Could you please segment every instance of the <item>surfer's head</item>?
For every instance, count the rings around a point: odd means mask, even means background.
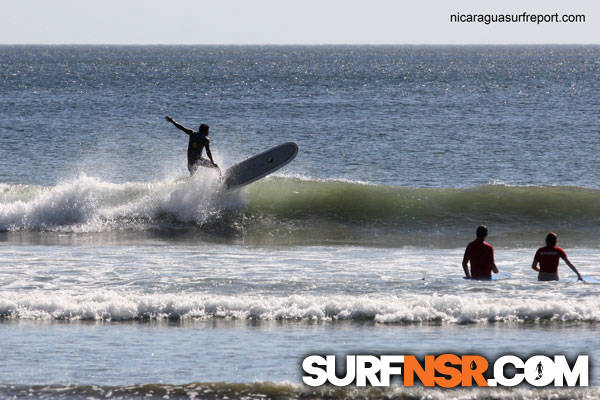
[[[201,124],[199,127],[199,133],[207,136],[209,132],[209,126],[206,124]]]
[[[488,234],[488,230],[486,226],[485,225],[481,225],[477,228],[476,233],[476,235],[478,239],[484,239],[486,238]]]
[[[546,245],[549,246],[555,246],[557,242],[557,235],[553,232],[549,232],[551,233],[548,233],[545,239]]]

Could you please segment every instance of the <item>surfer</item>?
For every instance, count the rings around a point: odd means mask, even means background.
[[[541,360],[537,365],[536,369],[537,375],[535,379],[535,380],[539,380],[543,375],[543,364],[542,366]]]
[[[463,259],[462,265],[467,279],[472,279],[487,280],[491,279],[491,272],[497,273],[499,272],[494,261],[493,248],[489,243],[485,242],[488,232],[486,225],[480,225],[476,231],[476,239],[467,245]],[[471,271],[469,272],[468,265],[470,261]]]
[[[577,274],[579,280],[584,280],[574,265],[571,263],[563,249],[556,247],[557,239],[557,235],[551,231],[545,238],[546,246],[538,249],[534,257],[532,265],[532,269],[538,272],[538,281],[555,281],[559,280],[558,273],[558,269],[559,259],[563,259],[568,266]]]
[[[189,135],[189,141],[187,153],[188,169],[192,176],[200,166],[214,168],[219,168],[217,164],[213,160],[209,145],[208,133],[209,131],[209,126],[205,124],[201,124],[197,132],[185,127],[177,122],[171,116],[166,116],[165,119],[179,129]],[[209,159],[209,160],[202,157],[203,149],[206,149],[206,153]]]

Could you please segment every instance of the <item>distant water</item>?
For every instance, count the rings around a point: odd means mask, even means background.
[[[310,391],[300,383],[300,360],[308,353],[385,352],[427,354],[449,351],[487,354],[589,354],[593,363],[599,361],[600,286],[572,281],[574,274],[561,263],[559,283],[538,283],[530,261],[550,229],[583,275],[600,280],[600,160],[600,46],[272,46],[111,47],[99,46],[0,46],[0,331],[0,397],[30,398],[305,398],[332,396],[328,389]],[[188,178],[185,156],[187,137],[164,120],[167,113],[191,129],[207,122],[215,161],[225,168],[283,141],[296,141],[300,149],[297,159],[276,174],[235,193],[223,191],[213,170]],[[502,280],[472,283],[462,279],[461,256],[478,223],[488,223]],[[381,392],[346,390],[335,397],[486,398],[489,392],[399,388]],[[598,388],[585,389],[493,391],[498,398],[598,398]],[[599,371],[592,369],[592,384],[599,383]]]
[[[162,119],[167,113],[188,126],[210,124],[213,147],[224,166],[285,140],[297,141],[301,150],[297,160],[286,169],[287,173],[324,179],[339,178],[402,186],[433,187],[470,187],[493,183],[598,187],[600,170],[598,132],[600,109],[600,46],[555,47],[434,47],[355,47],[333,46],[311,47],[85,47],[2,46],[0,63],[1,147],[6,158],[0,177],[5,183],[52,184],[81,170],[113,182],[146,181],[163,177],[175,169],[184,174],[186,137]]]

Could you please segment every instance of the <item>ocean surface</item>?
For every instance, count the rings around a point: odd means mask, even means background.
[[[562,263],[559,267],[560,281],[539,283],[530,263],[548,231],[555,231],[570,259],[590,282],[600,278],[600,46],[0,46],[0,385],[0,398],[86,399],[123,398],[180,399],[287,398],[599,398],[600,385],[600,284],[576,282],[574,273]],[[590,388],[548,389],[447,390],[396,386],[386,389],[310,389],[302,384],[300,362],[308,354],[436,354],[445,352],[480,354],[493,358],[501,354],[590,355]],[[166,114],[192,129],[209,123],[212,154],[223,169],[286,140],[299,144],[298,158],[275,174],[237,191],[224,191],[213,169],[188,177],[186,162],[187,136],[163,119]],[[500,274],[496,282],[464,281],[461,263],[464,249],[480,223],[487,223]]]

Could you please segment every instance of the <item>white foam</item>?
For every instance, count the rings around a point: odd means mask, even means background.
[[[305,174],[299,173],[282,172],[278,172],[264,179],[269,180],[271,177],[287,179],[296,179],[300,181],[307,182],[326,182],[354,184],[358,185],[369,186],[381,186],[380,184],[374,183],[367,181],[358,180],[354,180],[343,177],[322,178],[314,177]]]
[[[224,209],[237,209],[245,206],[244,200],[239,193],[225,193],[220,190],[220,185],[217,175],[212,171],[200,171],[193,177],[187,179],[174,181],[170,180],[150,182],[130,182],[119,184],[110,183],[84,175],[52,187],[41,187],[22,194],[18,200],[14,194],[9,202],[5,194],[0,206],[0,230],[21,230],[25,229],[71,231],[76,232],[93,232],[116,228],[127,228],[129,224],[152,224],[158,218],[166,214],[180,222],[201,224],[218,215]]]
[[[297,295],[288,296],[208,295],[186,293],[176,294],[149,294],[102,290],[94,290],[84,294],[33,291],[26,294],[19,292],[5,292],[0,295],[0,315],[4,318],[14,319],[107,320],[164,319],[201,320],[218,318],[233,319],[330,321],[335,320],[374,321],[380,323],[445,323],[450,324],[508,322],[600,322],[600,299],[536,299],[525,302],[519,299],[491,299],[485,296],[429,295],[411,295],[394,297],[333,295],[329,296]]]

